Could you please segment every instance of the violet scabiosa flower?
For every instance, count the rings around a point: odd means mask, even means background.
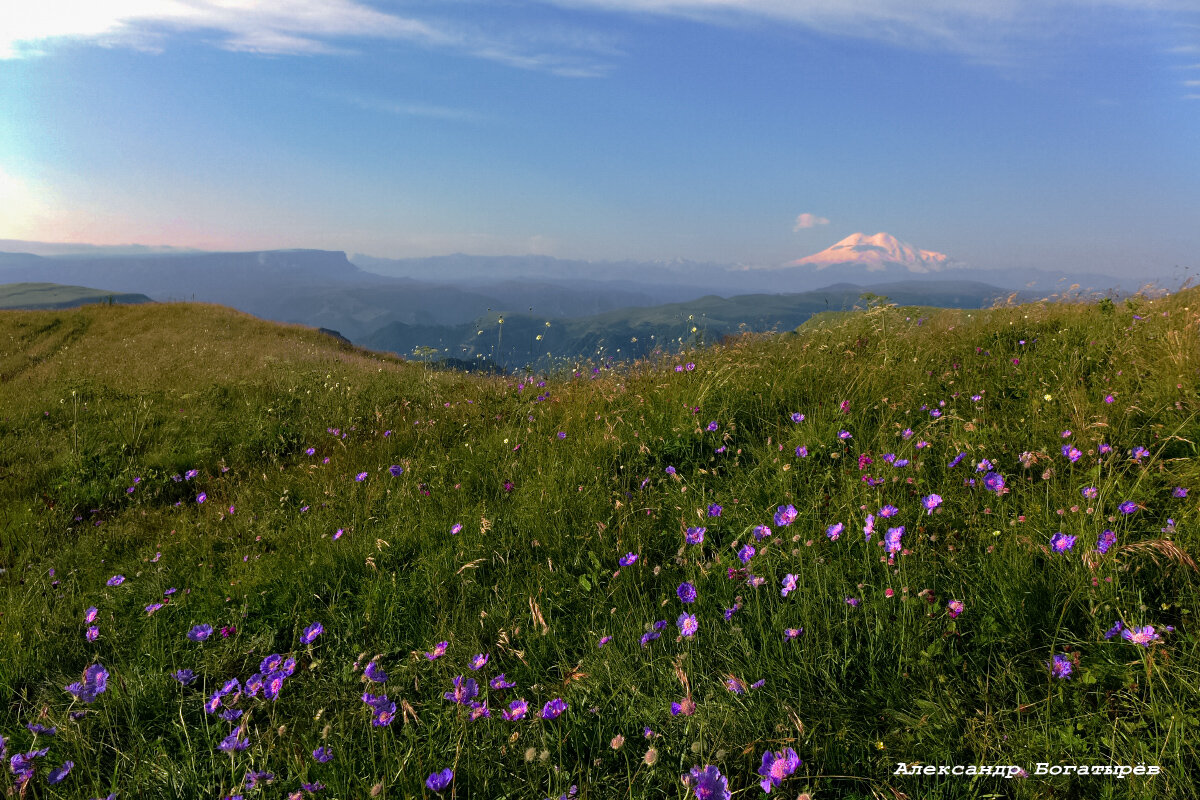
[[[187,634],[187,637],[194,642],[204,642],[212,633],[214,628],[209,624],[205,623],[194,626]]]
[[[774,520],[776,525],[785,527],[790,525],[798,518],[798,513],[794,506],[793,505],[779,506],[774,516]]]
[[[476,654],[470,661],[468,665],[471,670],[479,670],[488,663],[489,658],[488,654]]]
[[[672,466],[667,466],[665,469],[665,473],[669,475],[676,475],[676,469]]]
[[[1134,513],[1138,507],[1136,503],[1131,500],[1127,500],[1119,505],[1118,510],[1123,514],[1128,515]]]
[[[696,616],[691,614],[682,613],[676,622],[682,636],[689,639],[694,637],[698,629],[698,622]]]
[[[956,457],[950,461],[948,465],[948,469],[953,469],[965,458],[966,454],[965,452],[961,452],[956,455]]]
[[[922,499],[922,506],[926,509],[927,515],[932,514],[934,509],[942,505],[943,500],[941,496],[935,493],[934,493],[927,496]]]
[[[772,532],[770,528],[764,525],[757,525],[752,532],[756,541],[760,541],[772,535]]]
[[[461,674],[453,679],[454,690],[444,693],[445,699],[460,705],[466,705],[478,695],[478,685],[473,679],[464,677]]]
[[[454,777],[454,771],[450,768],[446,768],[438,772],[434,772],[427,777],[426,784],[427,788],[437,793],[444,791],[451,783]]]
[[[399,465],[391,465],[388,469],[389,474],[395,477],[402,475],[404,471],[403,467]]]
[[[1148,625],[1141,628],[1128,628],[1121,633],[1123,639],[1147,648],[1155,641],[1161,638],[1155,631],[1154,627]]]
[[[203,504],[207,499],[207,495],[205,492],[201,492],[197,495],[196,500],[197,504]]]
[[[808,457],[808,451],[807,446],[801,445],[796,448],[795,453],[796,457],[803,458]]]
[[[794,412],[790,415],[790,419],[795,423],[799,423],[804,421],[805,415],[798,412]]]
[[[746,544],[741,547],[738,552],[738,557],[742,564],[748,564],[755,554],[756,550],[752,545]]]
[[[702,768],[698,766],[692,768],[686,777],[686,784],[697,800],[730,800],[731,796],[727,780],[716,766],[708,765]]]
[[[182,685],[186,686],[192,683],[197,678],[191,669],[184,668],[172,673],[171,677],[172,677]]]
[[[315,622],[305,628],[300,638],[301,643],[305,645],[311,644],[314,640],[324,632],[323,624]]]
[[[863,530],[865,541],[869,542],[874,532],[874,527],[876,518],[874,514],[868,514],[866,518]]]
[[[703,544],[706,530],[705,527],[690,527],[686,529],[685,540],[688,544],[696,545]]]
[[[358,473],[355,478],[355,482],[360,482],[364,481],[368,477],[368,473],[364,471],[365,472]]]
[[[98,609],[95,607],[89,607],[86,612],[85,617],[85,623],[89,624],[94,622],[98,615]]]
[[[1116,540],[1116,534],[1111,530],[1105,529],[1098,539],[1096,550],[1102,555],[1107,553]]]
[[[709,504],[707,511],[707,517],[720,517],[722,513],[723,509],[721,505],[715,504]]]
[[[1098,487],[1090,486],[1081,489],[1081,495],[1086,499],[1095,499],[1098,495]]]
[[[1073,446],[1064,444],[1061,449],[1061,454],[1072,463],[1077,462],[1083,455],[1082,451]]]
[[[829,526],[826,531],[826,535],[830,540],[835,541],[839,538],[845,527],[843,523],[839,522]]]
[[[502,690],[515,687],[516,683],[512,681],[508,681],[505,674],[502,673],[490,680],[489,685],[493,690]]]
[[[952,619],[957,617],[963,613],[964,609],[964,603],[959,600],[950,600],[947,606],[949,615]]]
[[[106,584],[111,587],[115,587],[121,585],[125,581],[125,577],[119,574],[115,575],[106,581]]]
[[[231,754],[235,752],[243,751],[249,747],[250,743],[248,738],[242,738],[243,731],[239,728],[231,733],[218,744],[218,749]]]
[[[380,667],[377,661],[373,660],[368,663],[364,669],[363,674],[368,681],[376,683],[383,683],[387,681],[388,677],[387,673]]]
[[[685,697],[680,701],[670,703],[670,712],[672,716],[693,716],[696,710],[696,702],[690,697]]]
[[[75,764],[70,761],[66,761],[59,767],[51,770],[46,778],[49,784],[54,785],[59,783],[65,779],[72,769]]]
[[[1065,655],[1058,654],[1054,656],[1051,662],[1047,662],[1047,666],[1050,670],[1052,677],[1060,679],[1068,679],[1072,673],[1073,669],[1073,665],[1070,658]]]
[[[650,631],[642,635],[640,643],[643,648],[648,646],[649,643],[661,637],[661,633],[657,631]]]
[[[73,683],[63,688],[82,702],[91,703],[95,701],[99,695],[106,691],[109,672],[100,664],[94,664],[85,669],[82,681]]]
[[[676,593],[681,602],[692,604],[697,598],[697,591],[693,584],[689,582],[683,582],[677,588]]]
[[[1066,552],[1072,550],[1076,540],[1077,536],[1069,536],[1059,531],[1051,537],[1050,545],[1053,550],[1060,553]]]
[[[786,597],[791,592],[796,590],[797,586],[797,576],[794,574],[786,574],[782,581],[781,597]]]
[[[612,636],[602,636],[598,641],[597,648],[602,648],[612,640]]]
[[[431,652],[425,652],[425,656],[428,660],[432,661],[444,655],[448,651],[449,642],[443,641],[435,645]]]
[[[98,638],[99,634],[99,630],[98,626],[89,626],[85,634],[85,638],[89,641],[94,641]]]
[[[456,535],[462,531],[463,527],[462,523],[455,523],[450,530],[451,535]]]
[[[803,628],[786,628],[784,631],[784,636],[785,640],[794,640],[803,634]]]
[[[544,706],[540,715],[542,719],[549,720],[556,719],[568,709],[568,704],[560,698],[556,698],[547,702]]]
[[[319,763],[326,763],[333,759],[333,755],[327,746],[320,746],[311,753],[315,761]]]
[[[517,721],[523,719],[526,715],[528,711],[528,702],[523,699],[511,701],[508,707],[502,711],[502,718],[507,721]]]
[[[901,526],[888,529],[885,535],[885,548],[889,554],[894,554],[898,552],[902,549],[902,538],[905,532],[905,526]]]
[[[886,504],[877,512],[877,516],[883,518],[890,518],[898,514],[899,510],[896,506],[890,504]]]
[[[1172,496],[1175,498],[1187,498],[1189,489],[1182,487],[1176,487],[1173,489]]]
[[[852,438],[852,434],[845,430],[841,430],[838,434],[838,438],[843,441],[848,440]]]
[[[621,567],[626,567],[631,565],[637,561],[639,557],[636,553],[630,552],[620,558],[619,563]]]
[[[711,432],[715,432],[719,427],[717,421],[713,420],[715,421],[710,421],[707,426],[707,431]]]
[[[763,778],[760,784],[764,792],[769,794],[774,788],[778,788],[784,779],[792,775],[802,762],[793,749],[787,748],[777,753],[770,751],[764,752],[761,765],[757,771]]]
[[[1005,479],[1000,473],[994,472],[989,472],[985,476],[983,482],[986,489],[999,494],[1005,489]]]
[[[1104,640],[1110,640],[1124,630],[1124,622],[1118,619],[1114,624],[1104,635]]]

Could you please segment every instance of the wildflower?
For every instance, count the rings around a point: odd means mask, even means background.
[[[803,628],[786,628],[784,631],[785,640],[794,640],[803,634]]]
[[[953,469],[965,458],[966,454],[965,452],[959,452],[954,459],[951,460],[948,465],[948,469]]]
[[[311,644],[317,637],[323,633],[324,629],[321,623],[315,622],[305,628],[300,639],[301,643],[305,645]]]
[[[196,500],[197,504],[203,504],[207,499],[207,494],[204,492],[202,492],[197,495]]]
[[[868,514],[865,521],[863,529],[865,541],[869,542],[874,532],[875,516],[874,514]]]
[[[902,549],[901,539],[905,532],[905,526],[898,526],[900,527],[889,528],[885,535],[885,548],[889,554],[894,554]]]
[[[806,446],[800,444],[795,451],[795,455],[800,458],[804,458],[808,456],[808,450]]]
[[[1005,487],[1005,480],[1003,476],[996,472],[988,472],[984,478],[984,486],[990,491],[1001,493]]]
[[[704,767],[693,767],[685,777],[685,784],[692,792],[696,800],[730,800],[731,796],[727,781],[716,766],[708,765]]]
[[[844,524],[840,522],[828,526],[826,533],[827,537],[831,540],[836,541],[844,529]]]
[[[98,609],[95,607],[89,607],[86,612],[85,617],[85,623],[90,623],[94,622],[98,615]]]
[[[1127,500],[1119,505],[1118,510],[1122,513],[1128,515],[1137,510],[1137,505],[1131,500]]]
[[[230,754],[248,749],[250,743],[248,738],[240,738],[243,732],[240,728],[227,735],[218,745],[218,749]]]
[[[639,556],[635,553],[630,552],[620,558],[618,563],[623,567],[630,566],[638,560]]]
[[[54,785],[59,783],[64,780],[73,768],[74,763],[70,761],[65,761],[60,767],[51,770],[46,778],[49,784]]]
[[[453,679],[454,690],[444,693],[444,698],[457,704],[464,705],[468,703],[478,695],[478,685],[472,678],[465,678],[461,674]]]
[[[774,517],[775,524],[781,526],[789,526],[797,519],[798,513],[794,506],[790,505],[778,507]]]
[[[1060,553],[1066,552],[1073,549],[1077,536],[1069,536],[1061,532],[1057,532],[1052,537],[1050,543],[1053,550]]]
[[[643,763],[647,766],[652,766],[658,761],[658,753],[655,748],[651,747],[646,752],[643,757]]]
[[[556,698],[547,702],[544,706],[540,715],[542,719],[549,720],[555,719],[565,712],[568,708],[568,704],[560,698]]]
[[[696,702],[690,697],[686,697],[678,702],[672,702],[670,706],[670,712],[672,716],[693,716],[696,710]]]
[[[502,718],[508,721],[517,721],[522,719],[526,716],[528,709],[528,703],[523,699],[513,700],[509,705],[508,708],[502,711]]]
[[[693,603],[697,598],[697,593],[694,585],[688,582],[684,582],[677,587],[676,593],[679,599],[685,603]]]
[[[1058,654],[1054,656],[1052,661],[1046,663],[1053,677],[1061,679],[1065,679],[1069,678],[1073,670],[1073,666],[1071,660],[1065,655]]]
[[[439,794],[448,787],[454,778],[454,772],[450,767],[437,772],[432,773],[427,777],[426,784],[427,788]]]
[[[786,574],[782,581],[781,597],[786,597],[791,592],[796,590],[797,586],[797,576],[793,574]]]
[[[801,413],[797,412],[793,412],[790,416],[791,420],[795,423],[799,423],[804,421],[805,415]]]
[[[431,652],[426,652],[425,657],[430,661],[435,660],[445,654],[448,649],[449,643],[445,641],[437,643]]]
[[[478,670],[487,664],[489,658],[488,654],[476,654],[470,661],[468,665],[471,670]]]
[[[196,677],[193,671],[185,668],[172,673],[171,677],[178,681],[182,685],[186,686],[193,682]]]
[[[1131,450],[1131,457],[1133,461],[1140,463],[1141,459],[1149,456],[1150,454],[1146,447],[1138,446]]]
[[[111,587],[119,586],[125,581],[125,577],[119,574],[114,576],[107,580],[106,584]]]
[[[85,636],[88,641],[94,641],[98,638],[99,634],[99,630],[97,626],[91,626],[86,630]]]
[[[463,529],[463,525],[460,523],[455,523],[450,530],[451,535],[457,535]]]
[[[1112,446],[1106,443],[1101,443],[1098,447],[1099,454],[1104,455],[1112,452]]]
[[[879,517],[886,518],[890,518],[898,514],[899,510],[896,506],[888,504],[881,507],[877,513]]]
[[[505,674],[502,673],[494,678],[488,683],[490,687],[495,690],[501,690],[516,687],[516,682],[508,681]]]
[[[1172,496],[1175,498],[1187,498],[1189,489],[1182,487],[1176,487],[1173,489]]]
[[[848,605],[852,607],[857,607],[860,603],[860,599],[853,597],[846,597],[844,602]]]
[[[748,564],[757,551],[751,544],[746,544],[741,547],[738,552],[738,557],[742,564]]]
[[[305,454],[309,456],[313,456],[315,453],[315,448],[310,447],[305,450]]]
[[[610,747],[614,750],[618,750],[622,747],[625,742],[625,738],[621,734],[617,734],[610,742]]]
[[[715,421],[710,421],[707,426],[707,431],[711,432],[715,432],[719,427],[717,421],[713,420]]]
[[[1096,550],[1102,554],[1106,554],[1116,540],[1116,534],[1111,530],[1106,529],[1100,536],[1098,540]]]
[[[65,687],[66,691],[72,694],[84,703],[93,703],[98,696],[106,691],[109,672],[100,664],[94,664],[85,669],[82,681],[73,683]]]
[[[557,434],[557,438],[561,440],[565,440],[567,437],[567,435],[565,431],[559,431]]]
[[[695,615],[684,613],[678,617],[677,624],[681,634],[684,638],[692,638],[698,630],[698,622]]]
[[[928,514],[932,514],[933,510],[942,504],[943,500],[941,496],[935,493],[927,496],[922,499],[922,503]]]
[[[852,438],[852,434],[845,430],[841,430],[838,434],[838,438],[844,441]]]
[[[740,695],[746,693],[747,687],[743,680],[735,676],[729,675],[724,682],[725,687],[732,693]]]
[[[333,753],[325,746],[320,746],[311,753],[315,761],[319,763],[326,763],[333,759]]]
[[[764,792],[769,794],[773,788],[778,788],[784,779],[793,774],[802,762],[792,748],[787,748],[777,753],[768,751],[763,754],[761,765],[757,771],[763,778],[760,784]]]
[[[1084,487],[1081,491],[1081,495],[1086,499],[1095,499],[1098,495],[1098,491],[1097,487]]]
[[[722,513],[722,506],[717,504],[711,504],[708,506],[707,513],[708,517],[720,517]]]
[[[651,642],[661,637],[661,633],[654,631],[646,632],[641,638],[640,643],[642,647],[646,647]]]
[[[948,611],[951,618],[956,618],[964,612],[964,603],[959,600],[952,600],[948,602]]]
[[[598,648],[602,648],[612,640],[612,636],[602,636],[598,642]]]
[[[739,598],[735,603],[733,607],[724,609],[723,615],[726,622],[730,621],[733,615],[743,607]]]
[[[672,475],[676,475],[676,469],[672,466],[667,466],[665,469],[666,474]]]
[[[1148,648],[1151,643],[1161,638],[1159,634],[1155,633],[1154,627],[1149,625],[1141,628],[1132,628],[1124,630],[1121,635],[1126,640],[1144,647]]]
[[[213,630],[211,625],[206,623],[194,626],[187,634],[187,638],[195,642],[203,642],[212,634]]]
[[[368,681],[376,683],[382,683],[387,681],[388,677],[386,673],[379,665],[378,661],[373,660],[368,663],[364,669],[363,674]]]
[[[388,469],[389,474],[395,477],[402,475],[404,471],[403,467],[399,465],[391,465]]]
[[[273,782],[275,778],[275,774],[265,771],[248,771],[245,777],[246,790],[252,790],[257,787],[260,782],[265,784]]]
[[[1121,620],[1117,620],[1114,624],[1104,635],[1104,640],[1110,640],[1115,636],[1121,633],[1125,627]]]
[[[1070,445],[1064,444],[1061,449],[1062,455],[1068,459],[1072,463],[1076,462],[1083,456],[1082,451],[1075,447]]]

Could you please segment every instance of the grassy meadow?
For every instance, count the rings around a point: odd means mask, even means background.
[[[1200,497],[1200,289],[1099,305],[1065,301],[960,312],[886,307],[814,320],[793,334],[729,338],[724,344],[622,366],[580,364],[555,375],[492,377],[444,372],[344,345],[309,329],[267,323],[220,307],[178,303],[0,314],[0,794],[41,798],[602,798],[765,797],[858,798],[1197,798],[1200,775],[1200,657],[1197,502]],[[899,765],[1014,765],[1028,776],[895,774]],[[1155,768],[1152,775],[1035,775],[1036,764]]]

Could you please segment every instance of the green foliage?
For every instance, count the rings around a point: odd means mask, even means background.
[[[548,797],[682,797],[678,776],[695,765],[718,764],[738,797],[756,797],[763,752],[793,747],[805,762],[777,793],[821,797],[1196,797],[1200,734],[1196,497],[1200,490],[1196,289],[1161,299],[1139,298],[1129,314],[1081,304],[1040,304],[971,312],[887,307],[821,317],[789,337],[748,337],[623,369],[580,364],[560,375],[507,377],[454,374],[340,345],[324,336],[207,306],[108,307],[0,314],[0,730],[10,755],[49,746],[29,790],[39,797],[218,797],[245,792],[247,771],[268,770],[278,777],[262,796],[284,796],[318,780],[329,797],[421,796],[428,773],[454,767],[453,797]],[[1156,765],[1161,776],[985,778],[894,776],[897,763]],[[237,723],[204,712],[203,702],[233,676],[245,682],[271,652],[297,659],[276,701],[241,696]],[[484,689],[493,716],[477,721],[442,697],[458,674],[484,680],[504,672],[515,689]],[[87,706],[62,690],[97,661],[112,672],[107,691]],[[1145,648],[1105,633],[1118,618],[1129,628],[1154,625],[1162,639]],[[362,692],[385,694],[398,705],[392,724],[375,728]],[[892,526],[905,525],[904,551],[890,560],[879,542]],[[230,757],[216,746],[239,724],[251,746]],[[499,714],[517,696],[530,701],[529,719],[507,723]],[[861,530],[885,503],[900,509],[866,540]],[[984,490],[985,458],[1006,478],[1006,493]],[[543,703],[560,696],[570,707],[557,721],[537,718]],[[685,610],[701,623],[695,639],[681,638],[674,623]],[[1071,659],[1071,678],[1053,679],[1046,666],[1056,654]],[[46,772],[68,759],[76,766],[63,784],[47,786]],[[362,668],[376,656],[388,682],[366,686]],[[683,580],[697,586],[698,601],[685,607],[675,594]],[[696,714],[671,716],[670,705],[691,693]],[[1058,531],[1078,538],[1066,554],[1049,547]],[[185,637],[200,622],[217,631],[202,644]],[[298,638],[311,621],[326,629],[310,646]],[[97,639],[85,639],[87,608],[97,608]],[[29,721],[58,727],[56,737],[33,736]],[[1107,555],[1095,551],[1103,529],[1117,534]],[[169,676],[185,667],[199,678],[186,688]],[[790,526],[772,520],[777,507],[798,510]],[[667,622],[660,639],[639,643],[656,620]],[[692,527],[706,527],[703,545],[684,544]],[[944,502],[928,515],[920,500],[936,492]],[[320,744],[335,754],[326,765],[309,755]],[[466,666],[478,652],[491,658],[478,674]],[[437,661],[424,656],[441,640],[450,646]],[[733,694],[729,679],[764,685]],[[750,542],[758,551],[745,566],[737,552]],[[521,328],[506,316],[504,341]],[[787,574],[798,589],[780,596]]]

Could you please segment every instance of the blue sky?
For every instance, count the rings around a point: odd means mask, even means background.
[[[583,259],[685,259],[772,265],[813,253],[856,231],[884,232],[971,265],[1160,274],[1200,266],[1200,7],[1198,0],[929,0],[409,0],[276,0],[50,0],[0,12],[0,238],[233,249],[316,247],[397,257],[459,252],[498,254],[540,253]]]

